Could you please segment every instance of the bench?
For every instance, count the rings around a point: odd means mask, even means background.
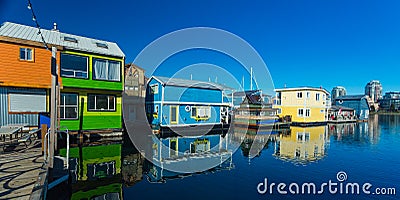
[[[25,147],[26,147],[30,144],[32,143],[31,136],[33,135],[29,133],[27,133],[23,134],[20,138],[18,138],[16,143],[18,143],[16,144],[24,143]],[[26,143],[29,141],[29,144]]]
[[[41,132],[41,131],[40,127],[39,129],[33,129],[27,133],[23,133],[21,137],[7,141],[0,143],[0,146],[3,146],[3,150],[5,150],[6,146],[9,145],[18,145],[22,143],[24,144],[26,148],[32,143],[32,138],[36,139],[38,138],[37,134]]]

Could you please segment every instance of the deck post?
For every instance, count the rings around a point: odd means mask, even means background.
[[[53,159],[54,155],[54,151],[56,139],[56,135],[57,131],[56,132],[57,116],[57,100],[56,98],[57,94],[56,90],[58,83],[57,85],[58,80],[57,73],[56,58],[57,52],[57,48],[53,46],[52,48],[51,69],[51,94],[50,101],[51,99],[50,106],[50,133],[49,138],[50,142],[49,149],[49,162],[48,164],[49,168],[53,168],[53,164],[54,160]]]

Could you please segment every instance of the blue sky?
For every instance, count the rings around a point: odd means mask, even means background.
[[[62,2],[46,0],[31,0],[39,21],[43,28],[51,29],[53,22],[57,22],[60,31],[100,39],[117,42],[126,55],[126,62],[132,62],[142,49],[154,40],[165,34],[184,28],[203,26],[226,30],[246,40],[260,54],[267,66],[276,87],[283,87],[285,83],[288,87],[307,86],[323,87],[330,91],[336,85],[344,86],[350,94],[363,93],[365,84],[372,79],[380,80],[385,91],[400,91],[400,57],[400,1],[395,0],[377,1],[362,0],[324,1],[319,0],[311,1],[268,0],[247,2],[243,1],[222,1],[196,0],[144,1],[119,0],[109,1],[81,1],[71,0]],[[8,21],[30,25],[34,25],[26,1],[0,0],[0,22]],[[168,70],[173,70],[179,66],[184,66],[199,62],[215,62],[226,59],[218,55],[208,56],[208,52],[198,55],[199,51],[193,51],[191,55],[182,54],[163,63],[163,73],[168,74]],[[234,71],[239,80],[242,72]],[[175,63],[170,61],[176,59]]]

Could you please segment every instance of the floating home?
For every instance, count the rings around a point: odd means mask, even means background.
[[[231,90],[231,88],[215,83],[164,77],[152,76],[148,81],[145,101],[147,117],[153,129],[162,133],[167,132],[175,132],[183,129],[185,133],[192,132],[203,134],[213,131],[227,130],[229,123],[229,112],[232,106],[228,99],[225,95],[227,90]]]
[[[296,88],[288,88],[276,89],[276,94],[275,103],[273,107],[278,109],[278,113],[279,117],[291,116],[292,124],[293,125],[307,126],[312,125],[323,125],[327,123],[327,111],[330,104],[329,99],[329,92],[322,88],[306,87],[300,87]]]
[[[40,40],[40,36],[37,36],[37,29],[34,28],[8,22],[6,22],[0,25],[0,114],[0,126],[11,124],[23,124],[26,126],[38,126],[38,121],[39,113],[45,112],[49,112],[49,97],[51,85],[51,70],[50,66],[51,56],[51,52],[46,50]]]
[[[354,109],[355,111],[355,115],[358,120],[367,120],[369,116],[370,106],[368,99],[370,98],[366,95],[347,95],[343,96],[340,96],[335,99],[334,104],[337,106],[342,106]]]
[[[59,83],[60,87],[59,106],[59,122],[61,127],[66,127],[70,130],[105,130],[122,130],[122,112],[121,97],[123,89],[123,69],[125,56],[116,43],[59,32],[55,26],[53,30],[42,29],[42,35],[48,46],[57,48],[57,63],[59,67]],[[51,52],[45,49],[40,35],[37,35],[37,28],[14,23],[6,22],[0,28],[0,38],[2,47],[0,51],[2,59],[1,63],[8,67],[1,67],[0,83],[2,99],[1,103],[3,107],[8,109],[1,109],[2,116],[7,116],[8,120],[1,123],[15,123],[28,121],[29,125],[37,125],[37,114],[43,112],[49,112],[49,98],[51,82]]]
[[[234,121],[235,127],[241,127],[253,129],[261,129],[263,128],[272,129],[274,125],[278,120],[277,109],[272,108],[272,104],[266,103],[263,99],[262,90],[253,90],[251,91],[244,91],[245,96],[239,106],[239,107],[235,108],[234,113]],[[236,92],[233,97],[238,96]]]
[[[328,123],[343,123],[356,122],[356,118],[355,111],[354,109],[342,106],[337,106],[333,105],[335,106],[331,106],[328,111]]]

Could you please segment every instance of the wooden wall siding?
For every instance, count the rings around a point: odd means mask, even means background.
[[[0,86],[24,87],[35,88],[51,88],[51,71],[50,67],[51,63],[51,52],[45,49],[32,46],[28,46],[20,44],[11,43],[0,41]],[[34,49],[34,55],[33,61],[21,61],[19,57],[20,47],[28,47]],[[57,60],[59,66],[59,52],[57,52]]]

